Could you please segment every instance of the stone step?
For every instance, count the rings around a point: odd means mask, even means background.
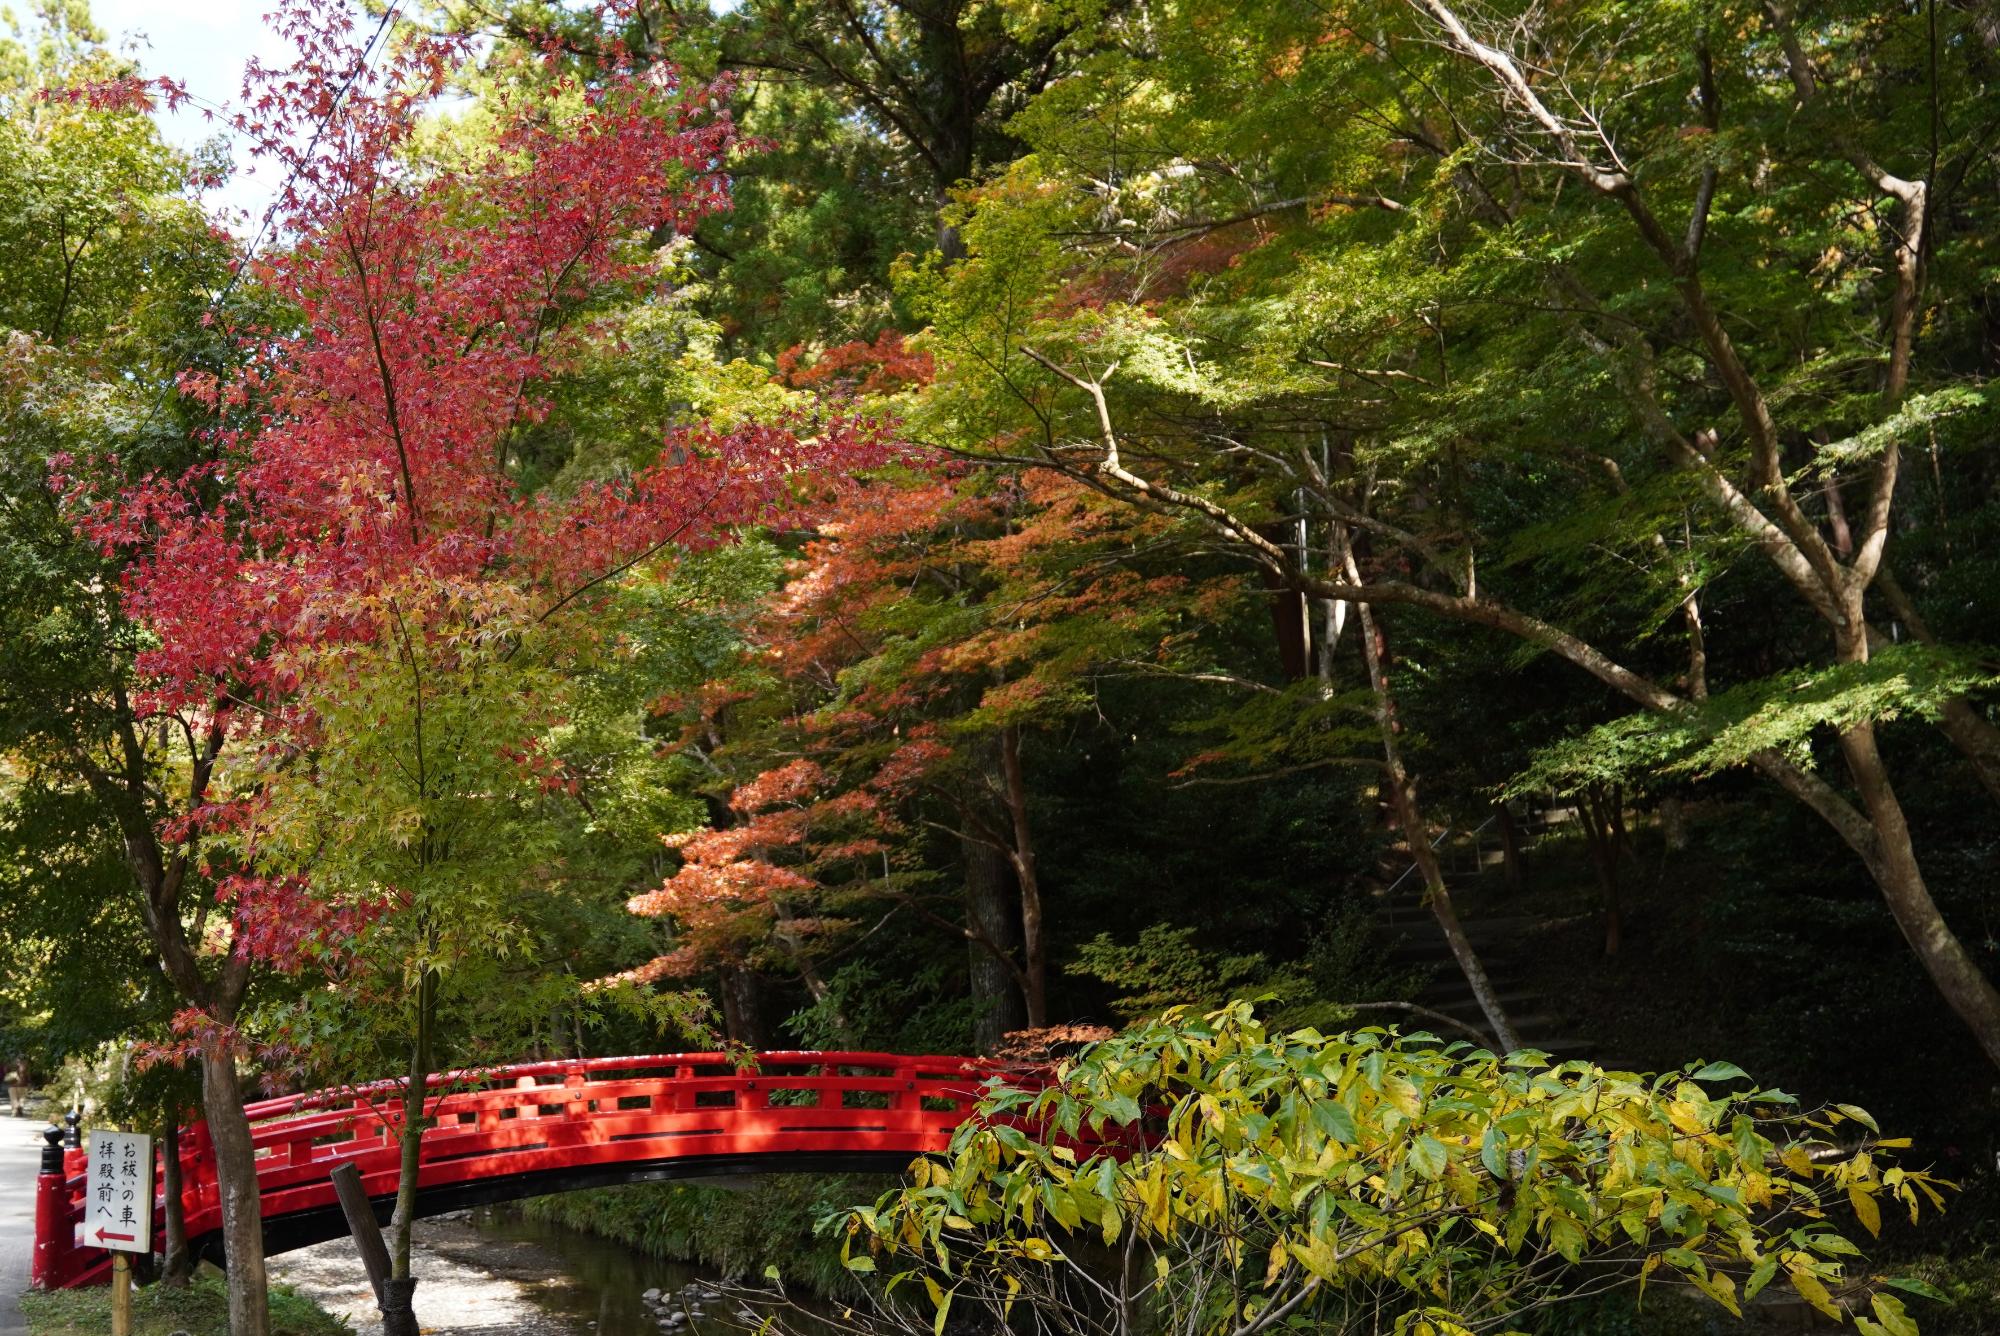
[[[1471,989],[1460,976],[1434,981],[1432,985],[1419,989],[1414,998],[1417,1003],[1443,1011],[1454,1012],[1460,1009],[1477,1009],[1479,1005]],[[1536,989],[1515,983],[1510,986],[1497,986],[1495,992],[1500,1005],[1511,1013],[1536,1014],[1552,1011],[1547,996]]]
[[[1460,913],[1461,927],[1472,938],[1501,934],[1519,935],[1541,932],[1595,919],[1595,914],[1585,913],[1548,917],[1522,914],[1502,915],[1467,915]],[[1440,932],[1434,915],[1420,906],[1399,906],[1393,909],[1380,909],[1373,917],[1377,930],[1384,932],[1410,932],[1427,931],[1435,937]]]
[[[1446,951],[1433,954],[1428,952],[1398,952],[1384,953],[1384,962],[1393,966],[1424,971],[1429,985],[1450,984],[1454,986],[1464,985],[1464,976],[1455,956]],[[1496,988],[1529,987],[1527,972],[1512,960],[1487,952],[1480,952],[1479,956],[1488,978]]]
[[[1539,1032],[1560,1032],[1564,1025],[1562,1019],[1540,1008],[1530,1009],[1524,1006],[1508,1006],[1502,1004],[1517,1033],[1527,1036]],[[1418,1004],[1467,1023],[1482,1027],[1486,1024],[1483,1009],[1471,1002],[1439,1004],[1420,999]]]

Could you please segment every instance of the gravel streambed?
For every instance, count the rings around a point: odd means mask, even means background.
[[[507,1209],[487,1207],[418,1221],[413,1238],[416,1313],[426,1336],[741,1336],[757,1330],[769,1314],[745,1306],[746,1296],[703,1267],[645,1256],[620,1244],[535,1221]],[[380,1336],[380,1322],[373,1295],[351,1241],[343,1238],[270,1259],[271,1275],[294,1285],[353,1326],[358,1336]],[[786,1327],[807,1336],[840,1336],[841,1329],[823,1319],[838,1306],[803,1294],[786,1314]]]
[[[536,1303],[535,1291],[566,1284],[561,1258],[529,1240],[492,1238],[475,1229],[467,1212],[417,1222],[414,1232],[411,1269],[418,1279],[413,1302],[421,1330],[434,1336],[589,1336]],[[380,1336],[381,1324],[373,1293],[352,1241],[342,1238],[270,1259],[272,1277],[290,1283],[351,1324],[359,1336]]]

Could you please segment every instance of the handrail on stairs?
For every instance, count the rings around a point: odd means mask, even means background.
[[[1498,819],[1497,814],[1490,816],[1484,821],[1469,831],[1462,831],[1457,827],[1448,826],[1434,839],[1429,842],[1430,848],[1434,851],[1455,834],[1467,834],[1475,839]],[[1385,897],[1393,894],[1400,885],[1413,873],[1419,871],[1419,863],[1414,858],[1410,865],[1382,892]]]

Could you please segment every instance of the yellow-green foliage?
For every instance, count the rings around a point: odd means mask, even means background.
[[[1005,1307],[1021,1297],[1044,1318],[1097,1303],[1165,1320],[1168,1329],[1247,1336],[1291,1319],[1331,1332],[1350,1329],[1436,1336],[1509,1327],[1546,1304],[1626,1283],[1690,1286],[1732,1313],[1778,1280],[1822,1312],[1874,1336],[1916,1331],[1893,1287],[1925,1293],[1923,1285],[1869,1274],[1844,1222],[1877,1232],[1885,1207],[1916,1217],[1949,1185],[1894,1163],[1870,1116],[1850,1105],[1803,1113],[1786,1093],[1755,1088],[1728,1062],[1647,1077],[1521,1052],[1509,1056],[1382,1031],[1269,1033],[1239,1002],[1200,1019],[1179,1010],[1088,1049],[1041,1091],[995,1087],[941,1160],[918,1162],[913,1184],[846,1218],[849,1267],[899,1266],[926,1286],[942,1321],[955,1297]],[[1129,1156],[1097,1150],[1100,1141],[1147,1144]]]

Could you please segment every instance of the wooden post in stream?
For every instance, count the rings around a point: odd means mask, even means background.
[[[362,1255],[362,1266],[368,1270],[368,1282],[376,1294],[376,1308],[382,1309],[382,1336],[418,1336],[416,1313],[409,1300],[416,1287],[416,1280],[393,1278],[388,1265],[388,1250],[362,1182],[362,1173],[351,1162],[333,1168],[334,1192],[340,1199],[340,1213],[348,1219],[348,1234],[354,1235],[354,1246]]]
[[[357,1167],[351,1162],[336,1166],[330,1174],[345,1218],[371,1282],[382,1317],[383,1336],[420,1336],[412,1304],[415,1279],[394,1279],[387,1250]]]
[[[335,1167],[330,1174],[345,1219],[367,1273],[379,1307],[384,1306],[391,1269],[385,1245],[357,1167],[350,1162]]]

